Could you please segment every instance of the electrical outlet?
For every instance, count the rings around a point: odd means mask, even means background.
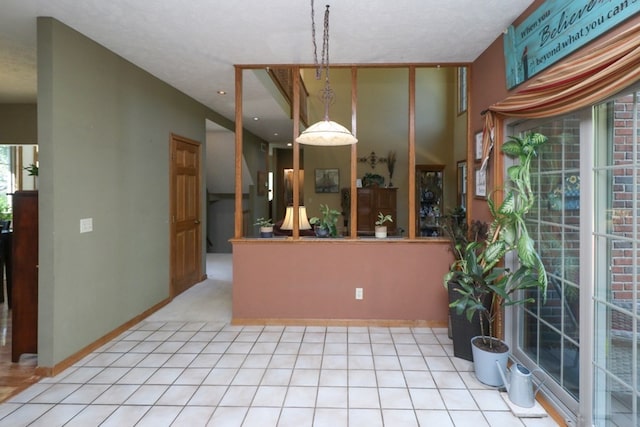
[[[363,288],[356,288],[355,291],[355,299],[358,300],[362,300],[363,298]]]
[[[92,218],[82,218],[84,219],[80,219],[80,233],[84,233],[93,231],[93,229]]]

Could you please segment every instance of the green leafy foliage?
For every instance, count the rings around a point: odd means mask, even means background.
[[[471,242],[463,249],[459,250],[460,257],[451,265],[450,270],[444,277],[444,284],[457,283],[458,299],[449,305],[460,314],[465,313],[467,319],[471,320],[476,312],[480,312],[480,323],[483,337],[485,334],[483,316],[488,322],[489,328],[488,335],[493,336],[492,325],[498,312],[504,306],[532,303],[535,299],[525,296],[524,290],[535,288],[540,289],[541,295],[546,296],[547,274],[544,266],[526,227],[525,218],[534,205],[535,199],[530,180],[531,159],[537,155],[537,148],[547,140],[546,136],[536,133],[530,133],[521,138],[512,136],[502,146],[502,152],[509,157],[518,158],[520,164],[509,167],[508,172],[509,179],[502,190],[503,198],[498,208],[493,198],[495,192],[487,199],[488,207],[493,219],[489,226],[487,240],[480,242]],[[518,268],[514,271],[503,267],[505,256],[510,253],[516,255],[519,262]]]
[[[28,173],[29,176],[38,176],[39,172],[39,168],[36,164],[32,163],[31,164],[24,168]]]
[[[376,220],[375,225],[381,226],[386,222],[393,222],[392,216],[390,214],[386,215],[385,215],[381,212],[379,212],[377,222]]]
[[[341,215],[340,211],[333,209],[329,208],[327,204],[321,204],[320,207],[321,217],[313,217],[309,219],[310,224],[322,229],[327,230],[330,237],[338,237],[337,227],[337,223],[340,215]]]
[[[271,227],[274,225],[271,218],[266,218],[260,217],[262,218],[258,218],[254,224],[255,226],[266,227]]]

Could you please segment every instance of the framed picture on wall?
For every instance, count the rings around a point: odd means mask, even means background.
[[[267,172],[265,171],[258,171],[257,174],[257,192],[258,196],[265,196],[267,193]]]
[[[339,169],[315,169],[315,193],[339,193]]]
[[[459,115],[467,111],[467,67],[457,67],[457,111],[458,115]]]
[[[486,198],[487,193],[486,170],[482,170],[478,164],[475,169],[475,180],[474,185],[475,191],[474,196],[477,198]]]
[[[475,134],[475,146],[474,144],[475,152],[475,160],[478,161],[482,160],[483,131],[480,131]]]

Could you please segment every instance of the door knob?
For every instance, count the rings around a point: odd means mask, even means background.
[[[200,224],[200,221],[199,220],[195,220],[194,223],[196,224]]]

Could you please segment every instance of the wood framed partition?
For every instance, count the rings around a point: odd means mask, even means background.
[[[426,95],[417,82],[419,75],[422,80],[424,71],[456,74],[458,67],[468,64],[448,64],[444,66],[436,64],[396,64],[352,65],[332,65],[333,75],[340,70],[347,71],[350,76],[350,117],[352,133],[357,137],[363,136],[361,143],[353,145],[345,156],[349,156],[347,169],[342,169],[340,176],[343,183],[341,187],[350,189],[350,206],[357,205],[356,179],[362,166],[358,164],[357,157],[361,145],[371,141],[359,132],[362,126],[358,102],[360,97],[359,88],[362,85],[360,75],[369,70],[406,70],[406,85],[404,91],[407,101],[401,109],[406,117],[406,134],[402,133],[406,144],[401,151],[400,168],[407,177],[402,181],[398,199],[400,220],[403,238],[422,239],[416,229],[416,207],[415,192],[416,184],[414,172],[416,163],[439,163],[449,165],[446,170],[447,180],[454,183],[456,175],[456,158],[452,155],[436,154],[436,160],[425,159],[425,149],[419,146],[425,138],[423,130],[421,135],[418,130],[430,113],[418,112],[424,103]],[[294,174],[302,168],[301,159],[301,147],[295,141],[301,130],[300,114],[301,110],[300,101],[307,98],[306,94],[301,93],[301,71],[313,69],[314,65],[302,64],[278,64],[274,65],[236,65],[236,153],[241,155],[243,148],[243,87],[243,72],[286,67],[291,70],[292,130],[291,138],[292,144]],[[242,222],[241,209],[241,171],[237,163],[236,172],[236,192],[235,238],[246,237],[242,235],[242,227],[236,223]],[[346,238],[357,238],[357,216],[352,208],[347,217]],[[458,144],[468,145],[468,120],[465,115],[461,120],[465,120],[464,129],[467,134],[464,141],[457,135]],[[452,132],[441,141],[449,147],[453,145]],[[299,230],[293,229],[292,239],[300,238]],[[297,206],[307,203],[299,198],[293,202]],[[455,204],[455,195],[452,195],[450,205]],[[300,194],[297,187],[293,194]],[[458,115],[453,109],[450,115]],[[451,90],[451,96],[455,96],[455,91]],[[313,117],[309,117],[310,122],[314,122]],[[294,178],[294,186],[299,181]],[[452,83],[446,82],[453,87],[457,87]],[[447,187],[453,189],[454,184]],[[293,221],[295,226],[299,221]],[[346,99],[343,92],[342,99]]]

